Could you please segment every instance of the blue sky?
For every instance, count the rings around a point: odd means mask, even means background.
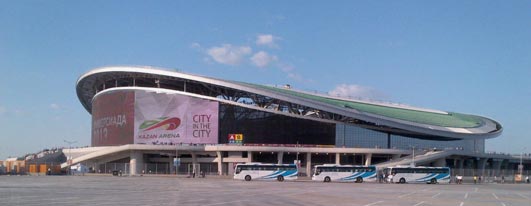
[[[325,92],[338,92],[343,95],[364,97],[447,111],[475,114],[492,118],[502,123],[505,129],[502,136],[487,141],[487,151],[519,153],[524,150],[531,153],[531,22],[531,1],[314,1],[154,1],[149,4],[142,1],[0,1],[0,159],[10,156],[19,156],[46,148],[69,146],[64,140],[77,141],[74,146],[90,145],[90,116],[79,103],[75,91],[75,84],[78,77],[92,68],[113,65],[145,65],[178,69],[184,72],[225,79],[265,84],[289,84],[298,89]]]

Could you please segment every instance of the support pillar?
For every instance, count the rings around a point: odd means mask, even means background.
[[[197,176],[198,172],[196,167],[197,163],[197,154],[195,152],[191,152],[192,162],[192,172],[196,174]]]
[[[372,153],[367,153],[369,154],[365,154],[365,166],[367,166],[371,165],[372,159]]]
[[[479,176],[483,176],[484,174],[485,167],[487,162],[488,158],[482,158],[478,160],[478,166],[477,164],[478,174]]]
[[[389,133],[387,133],[387,149],[391,149],[391,134]]]
[[[168,160],[169,170],[170,174],[174,174],[176,170],[176,169],[173,163],[173,157],[172,155],[168,155]]]
[[[456,166],[457,170],[456,172],[460,175],[464,175],[464,159],[456,159],[457,163]]]
[[[340,165],[340,153],[336,153],[335,156],[335,163],[336,165]]]
[[[252,153],[253,152],[249,151],[247,153],[247,162],[252,162]]]
[[[475,168],[474,165],[474,159],[470,159],[471,158],[467,159],[464,159],[464,169],[468,169],[469,172],[467,174],[465,170],[465,176],[471,176],[476,175],[476,171],[473,169]]]
[[[279,164],[283,164],[283,152],[277,152],[277,163]]]
[[[493,159],[493,163],[494,175],[496,176],[500,176],[501,164],[502,166],[503,159]]]
[[[221,175],[219,176],[223,175],[223,166],[222,168],[223,163],[222,165],[223,159],[222,153],[221,151],[217,151],[216,153],[218,158],[217,159],[218,175]]]
[[[306,153],[306,173],[308,177],[311,177],[312,174],[311,173],[312,168],[311,163],[311,153]]]
[[[137,174],[142,174],[141,172],[144,164],[143,155],[143,153],[139,151],[131,151],[130,156],[130,161],[129,174],[132,176],[139,175]]]

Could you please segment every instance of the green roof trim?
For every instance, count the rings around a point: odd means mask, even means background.
[[[482,121],[479,117],[471,115],[457,113],[447,112],[449,114],[444,114],[401,108],[391,107],[366,103],[357,102],[342,100],[314,95],[298,92],[291,90],[268,86],[245,83],[244,84],[264,89],[271,91],[312,100],[340,107],[354,109],[361,112],[378,115],[390,118],[402,120],[417,123],[437,126],[459,128],[474,128],[482,125]]]

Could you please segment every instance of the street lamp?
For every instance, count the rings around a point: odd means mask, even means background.
[[[412,161],[411,166],[414,167],[415,167],[415,146],[413,146],[415,145],[411,146],[413,151],[412,152]]]
[[[67,163],[71,158],[71,152],[72,154],[71,149],[71,145],[77,143],[77,141],[71,141],[65,140],[63,141],[69,145],[69,154],[70,154],[68,158],[67,156]],[[69,162],[68,164],[70,164]]]
[[[520,159],[520,163],[518,168],[520,175],[523,175],[523,153],[526,149],[526,147],[524,147],[521,152]]]

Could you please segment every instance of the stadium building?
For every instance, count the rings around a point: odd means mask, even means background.
[[[499,136],[503,130],[502,125],[494,120],[481,116],[437,110],[383,102],[353,99],[297,90],[288,85],[272,86],[226,80],[149,67],[118,66],[98,68],[84,74],[77,81],[76,89],[80,102],[92,116],[92,132],[91,147],[82,149],[71,149],[66,152],[69,161],[62,166],[80,163],[86,164],[96,171],[116,170],[116,166],[109,168],[109,163],[119,164],[121,170],[132,175],[153,171],[153,165],[164,168],[167,173],[183,171],[202,170],[222,174],[231,174],[235,164],[242,162],[300,163],[303,172],[311,174],[310,165],[326,163],[351,164],[375,164],[380,167],[399,164],[410,164],[412,153],[416,153],[416,164],[441,166],[446,165],[456,168],[499,168],[503,166],[503,158],[485,154],[485,140]]]

